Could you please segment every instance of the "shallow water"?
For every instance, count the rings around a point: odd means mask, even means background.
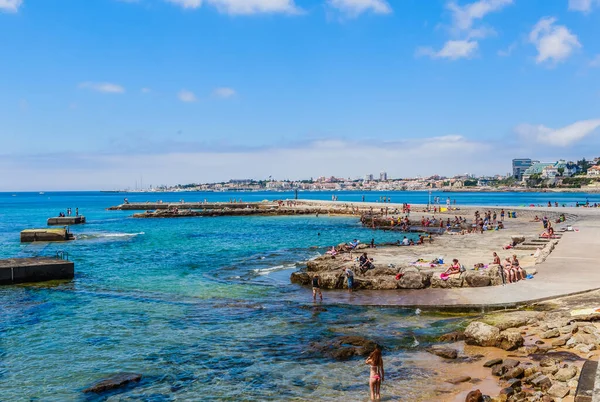
[[[60,250],[68,252],[76,267],[76,278],[72,281],[0,288],[0,400],[143,400],[160,401],[183,400],[367,400],[368,369],[361,359],[338,363],[312,351],[310,344],[344,334],[361,335],[384,344],[388,375],[383,394],[395,395],[394,400],[433,400],[430,379],[436,372],[419,368],[414,362],[414,351],[427,345],[435,336],[461,326],[462,318],[420,314],[402,309],[326,305],[326,312],[311,311],[310,290],[289,284],[289,275],[305,261],[324,252],[327,246],[357,238],[367,243],[374,236],[377,242],[397,240],[398,234],[375,232],[361,227],[356,217],[227,217],[223,218],[133,219],[128,212],[108,211],[104,208],[122,202],[123,194],[75,193],[19,194],[0,194],[0,258],[53,255]],[[19,230],[45,226],[46,218],[66,209],[78,207],[90,223],[72,228],[78,240],[68,243],[20,245]],[[121,370],[144,374],[141,385],[94,399],[82,394],[84,388],[99,379]],[[274,194],[160,195],[163,200],[192,199],[226,200],[233,197],[259,201]],[[127,195],[131,201],[148,199],[148,194]]]

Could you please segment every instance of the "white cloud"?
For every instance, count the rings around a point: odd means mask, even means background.
[[[583,47],[578,40],[577,36],[571,33],[565,26],[559,25],[554,25],[557,20],[551,17],[543,17],[533,28],[529,36],[530,42],[535,45],[538,51],[536,62],[541,63],[548,61],[556,63],[566,60],[572,54],[575,49]]]
[[[503,50],[502,49],[497,51],[498,56],[502,57],[506,57],[510,56],[515,49],[516,49],[517,45],[516,43],[512,43],[509,47]]]
[[[148,88],[149,87],[145,87],[140,89],[141,93],[146,94],[148,94],[152,92],[152,89]]]
[[[345,177],[363,176],[365,165],[376,171],[385,170],[393,177],[440,174],[450,175],[467,172],[491,174],[500,169],[505,170],[506,161],[499,157],[495,166],[489,159],[491,145],[470,140],[459,135],[419,138],[396,142],[365,141],[359,142],[332,139],[309,142],[301,145],[215,151],[210,151],[200,144],[186,146],[178,150],[170,150],[163,144],[157,144],[159,153],[117,153],[37,155],[0,155],[0,191],[68,189],[110,189],[131,187],[141,172],[146,177],[152,177],[153,184],[168,184],[219,181],[242,177],[255,178],[265,178],[272,175],[282,178],[297,179],[330,175]],[[413,163],[426,154],[431,162],[423,165]],[[448,165],[448,155],[461,155]],[[70,171],[70,181],[60,180]],[[175,141],[170,137],[165,144],[172,145]],[[408,157],[398,159],[399,152]]]
[[[542,144],[554,146],[568,146],[577,142],[596,131],[600,126],[600,119],[587,120],[579,121],[563,128],[556,129],[552,129],[542,125],[538,125],[522,124],[515,128],[515,132],[523,138],[535,141]]]
[[[600,5],[600,0],[569,0],[568,6],[569,10],[573,11],[577,11],[585,13],[587,13],[591,12],[593,7],[596,6]]]
[[[600,67],[600,54],[598,54],[590,61],[589,66],[592,67]]]
[[[296,6],[294,0],[205,0],[210,4],[216,7],[220,12],[235,15],[246,15],[262,13],[272,13],[295,14],[300,13],[301,10]]]
[[[478,48],[478,41],[460,40],[451,40],[446,42],[442,49],[436,51],[429,47],[419,48],[417,51],[417,56],[428,56],[432,58],[444,58],[452,60],[456,60],[462,58],[470,58],[474,56]]]
[[[11,12],[17,12],[22,4],[22,0],[0,0],[0,11]]]
[[[488,14],[492,12],[498,11],[507,6],[512,4],[514,0],[481,0],[461,6],[460,6],[454,2],[447,3],[447,7],[452,13],[455,26],[460,30],[468,30],[472,28],[475,20],[481,20]]]
[[[388,14],[392,13],[392,8],[386,0],[327,0],[327,4],[331,7],[338,10],[347,15],[354,17],[366,12],[370,11],[377,14]]]
[[[186,90],[182,90],[178,93],[178,97],[180,101],[188,103],[197,101],[197,99],[194,93],[190,91]]]
[[[202,3],[202,0],[166,0],[167,2],[172,3],[181,7],[185,9],[195,9],[201,7]]]
[[[233,88],[225,87],[219,87],[221,88],[217,88],[213,91],[213,95],[220,98],[227,99],[225,98],[230,98],[236,95],[237,93]]]
[[[294,0],[165,0],[186,9],[196,9],[201,7],[205,3],[210,5],[216,7],[219,12],[232,15],[247,15],[263,13],[273,13],[296,14],[301,11],[295,4]]]
[[[125,89],[121,86],[117,84],[112,83],[100,82],[84,82],[77,85],[81,89],[86,89],[102,93],[124,93]]]

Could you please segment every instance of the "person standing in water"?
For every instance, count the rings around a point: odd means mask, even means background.
[[[318,293],[320,297],[320,301],[323,301],[323,298],[321,288],[321,283],[320,278],[318,274],[315,274],[312,279],[313,299],[316,303],[316,299],[317,293]]]
[[[378,345],[365,362],[365,363],[370,366],[370,378],[369,383],[371,396],[371,400],[380,400],[380,390],[381,384],[384,380],[384,368],[381,350]]]

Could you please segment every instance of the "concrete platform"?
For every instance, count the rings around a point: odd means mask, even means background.
[[[324,293],[325,304],[344,304],[367,305],[414,308],[437,310],[476,311],[517,307],[539,301],[600,289],[600,209],[568,208],[557,208],[553,209],[579,215],[572,225],[578,232],[565,232],[554,251],[545,262],[535,266],[538,272],[534,279],[501,286],[477,288],[434,289],[375,291],[358,291],[351,293],[343,291],[328,291]],[[535,210],[543,213],[543,207]]]
[[[47,225],[52,226],[60,226],[71,225],[82,224],[86,223],[86,217],[81,215],[79,216],[54,217],[48,218]]]
[[[74,262],[57,258],[34,257],[36,258],[20,258],[0,260],[0,285],[6,285],[22,283],[29,283],[63,279],[74,279]]]
[[[65,241],[74,240],[74,235],[65,228],[57,229],[31,229],[23,230],[20,235],[20,239],[22,243],[41,242],[46,242]]]

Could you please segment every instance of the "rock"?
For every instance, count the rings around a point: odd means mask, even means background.
[[[539,375],[531,381],[532,386],[539,389],[544,392],[552,386],[552,381],[545,375]]]
[[[304,286],[308,286],[311,282],[311,278],[308,273],[302,272],[294,272],[293,274],[292,272],[290,279],[292,283],[297,284]]]
[[[506,367],[501,364],[497,364],[493,366],[492,367],[492,372],[491,370],[492,375],[500,377],[501,376],[507,371]]]
[[[490,325],[480,322],[475,321],[469,324],[464,333],[465,335],[465,341],[467,344],[481,346],[495,346],[498,342],[498,340],[500,333],[499,329]]]
[[[500,392],[500,395],[506,395],[509,399],[515,392],[515,390],[511,387],[505,387],[507,388],[503,388]]]
[[[533,380],[538,377],[542,375],[540,372],[535,372],[528,376],[524,377],[523,382],[527,383],[528,384],[532,384]]]
[[[513,243],[514,244],[519,244],[525,242],[525,236],[523,235],[513,235],[512,237],[511,235],[511,239]]]
[[[519,352],[524,354],[527,355],[533,354],[539,351],[539,347],[535,345],[525,345],[527,346],[523,346],[518,349]]]
[[[536,340],[535,343],[537,345],[541,345],[545,344],[545,342],[541,340]]]
[[[319,352],[336,360],[347,360],[355,356],[367,356],[379,345],[373,341],[357,336],[342,336],[332,340],[311,344],[311,348]]]
[[[569,325],[559,328],[559,332],[562,334],[572,334],[573,332],[576,328],[576,326],[572,325]]]
[[[591,350],[595,350],[596,348],[596,346],[594,345],[578,344],[574,349],[580,352],[585,354],[590,352]]]
[[[552,357],[546,357],[541,359],[540,364],[541,367],[549,367],[554,366],[560,363],[560,361],[559,360]]]
[[[465,402],[483,402],[484,400],[483,396],[480,390],[478,389],[476,390],[474,390],[468,393],[466,397]]]
[[[558,338],[552,341],[552,346],[557,347],[563,346],[566,345],[568,339],[564,337],[560,337],[562,338]]]
[[[531,366],[524,369],[524,377],[529,378],[531,379],[534,376],[539,374],[539,368],[535,366]]]
[[[415,272],[409,271],[404,273],[398,282],[398,287],[404,289],[421,289],[427,287],[423,277],[420,272]]]
[[[587,325],[582,328],[583,332],[590,334],[597,335],[599,332],[597,328],[595,326],[591,325]]]
[[[472,271],[474,272],[468,272],[465,276],[465,282],[471,287],[485,287],[490,286],[491,282],[491,277],[484,272]]]
[[[522,386],[522,381],[519,379],[514,378],[508,381],[509,387],[510,387],[516,390],[516,389],[520,389]]]
[[[458,377],[446,380],[447,383],[454,384],[454,385],[470,381],[472,377],[468,376],[461,376],[459,377]]]
[[[455,342],[464,340],[465,338],[464,332],[459,331],[455,331],[450,333],[442,335],[437,339],[441,342]]]
[[[100,381],[87,388],[82,392],[87,393],[102,393],[106,391],[123,387],[130,384],[139,382],[142,378],[142,374],[130,373],[118,373]]]
[[[559,367],[556,365],[551,365],[553,366],[542,367],[541,370],[542,373],[548,375],[552,375],[559,371]]]
[[[566,382],[570,380],[576,376],[578,372],[577,368],[574,366],[567,366],[569,367],[559,369],[554,375],[554,378],[559,381]]]
[[[575,334],[569,339],[569,344],[573,344],[578,345],[576,344],[596,345],[600,342],[598,342],[598,338],[596,335],[592,334],[586,333],[580,331]]]
[[[507,329],[507,330],[500,332],[498,340],[500,342],[496,345],[500,348],[509,351],[514,350],[518,348],[524,344],[524,339],[521,334],[519,330],[515,329]]]
[[[504,366],[508,369],[516,367],[520,365],[520,361],[519,360],[511,359],[504,359],[503,363],[503,367]]]
[[[524,373],[524,369],[521,367],[519,367],[518,366],[508,370],[501,378],[501,379],[505,380],[509,380],[515,378],[522,378]]]
[[[553,338],[561,336],[560,335],[560,333],[558,329],[556,328],[552,329],[551,329],[541,334],[540,333],[540,338],[545,339]]]
[[[498,358],[490,360],[486,362],[485,362],[483,366],[488,368],[498,364],[500,364],[504,361],[502,359]]]
[[[450,348],[446,347],[435,346],[427,349],[428,352],[443,358],[448,359],[456,359],[458,355],[458,351],[455,349]]]
[[[541,313],[533,311],[516,311],[508,313],[491,313],[484,316],[480,321],[496,327],[502,331],[511,328],[521,327],[537,321],[541,316]]]
[[[566,384],[570,387],[569,388],[575,389],[577,388],[579,383],[578,380],[574,379],[572,379]]]
[[[569,394],[570,390],[567,386],[558,383],[554,383],[547,391],[548,395],[559,398],[563,398]]]

